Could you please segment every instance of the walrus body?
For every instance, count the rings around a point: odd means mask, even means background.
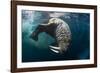
[[[47,24],[42,24],[37,27],[35,31],[33,31],[33,33],[31,35],[32,38],[37,41],[38,39],[38,34],[42,32],[45,32],[54,38],[55,38],[56,42],[56,44],[54,45],[50,45],[49,47],[53,52],[58,53],[63,53],[67,50],[70,43],[71,37],[71,32],[69,27],[68,24],[61,19],[57,18],[51,18]]]

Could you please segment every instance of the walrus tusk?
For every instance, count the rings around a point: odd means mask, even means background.
[[[58,53],[60,52],[57,50],[51,49],[53,52]]]
[[[60,47],[50,46],[49,47],[56,50],[60,50]]]

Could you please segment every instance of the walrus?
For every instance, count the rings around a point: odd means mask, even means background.
[[[61,53],[61,54],[65,52],[67,50],[70,43],[71,37],[71,32],[69,27],[67,23],[63,20],[59,18],[53,18],[49,19],[49,20],[47,24],[43,24],[37,25],[39,26],[35,29],[36,30],[32,32],[31,36],[30,36],[33,40],[38,41],[38,37],[39,33],[45,32],[46,33],[52,37],[56,40],[54,44],[53,42],[53,45],[49,45],[49,47],[53,52],[57,53]]]

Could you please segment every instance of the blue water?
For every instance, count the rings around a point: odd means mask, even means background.
[[[90,14],[88,13],[79,13],[63,12],[55,12],[51,11],[53,12],[41,11],[36,11],[22,10],[22,18],[21,16],[22,20],[22,62],[27,62],[44,61],[48,61],[65,60],[78,60],[89,59],[90,57]],[[71,40],[70,47],[69,45],[68,51],[67,51],[63,54],[57,54],[51,51],[48,47],[51,43],[55,41],[51,36],[46,34],[47,33],[43,33],[39,34],[39,40],[37,41],[32,40],[29,36],[30,36],[32,32],[36,29],[37,26],[45,21],[47,21],[53,16],[63,19],[66,23],[67,22],[71,30],[72,35]]]

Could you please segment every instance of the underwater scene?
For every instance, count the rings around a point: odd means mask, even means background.
[[[90,14],[88,13],[65,12],[49,11],[45,11],[27,10],[22,10],[21,12],[22,26],[21,24],[22,30],[22,62],[32,62],[53,61],[70,60],[83,60],[90,59]],[[66,26],[63,26],[64,25]],[[51,49],[52,48],[54,49]]]

